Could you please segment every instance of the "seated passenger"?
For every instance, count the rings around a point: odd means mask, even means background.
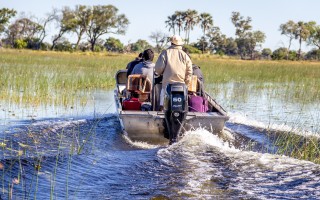
[[[137,64],[143,61],[142,58],[143,53],[141,53],[138,55],[139,56],[135,58],[135,60],[128,63],[126,68],[127,70],[127,77],[132,74],[132,71],[136,64]]]
[[[143,61],[136,65],[135,66],[131,74],[141,74],[146,76],[150,81],[152,84],[153,80],[154,68],[155,64],[153,63],[152,63],[154,56],[154,54],[152,50],[150,49],[148,49],[143,52],[142,59]]]

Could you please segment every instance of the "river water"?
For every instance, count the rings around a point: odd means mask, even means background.
[[[293,102],[287,102],[267,96],[268,92],[257,93],[250,96],[236,98],[232,90],[216,94],[216,99],[227,109],[230,119],[221,137],[200,129],[186,133],[182,140],[170,146],[155,146],[141,142],[132,142],[122,134],[119,122],[116,115],[112,91],[96,91],[85,106],[76,106],[65,108],[47,106],[26,108],[22,106],[1,104],[0,109],[0,146],[2,150],[0,156],[0,199],[320,199],[320,166],[311,162],[296,159],[281,155],[276,155],[272,143],[265,132],[281,130],[302,134],[317,135],[319,131],[319,103],[304,105]],[[247,148],[254,140],[255,146]],[[229,84],[228,88],[237,87]]]

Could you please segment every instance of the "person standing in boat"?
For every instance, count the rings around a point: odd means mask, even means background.
[[[128,63],[126,68],[127,70],[127,77],[132,74],[132,72],[135,66],[136,65],[143,61],[142,57],[143,55],[143,53],[139,53],[138,57],[134,58],[136,59]]]
[[[148,49],[144,51],[142,55],[142,62],[139,63],[135,65],[133,69],[131,74],[141,74],[146,76],[151,82],[152,84],[153,80],[153,76],[154,68],[155,64],[152,62],[154,58],[154,52],[151,50],[153,49]]]
[[[185,83],[187,86],[191,80],[192,74],[192,63],[190,58],[182,49],[183,41],[181,37],[177,35],[171,36],[171,46],[167,49],[162,51],[162,52],[159,56],[157,61],[155,65],[155,72],[159,75],[163,75],[162,88],[160,94],[160,110],[162,110],[164,101],[165,89],[167,84],[174,83]]]

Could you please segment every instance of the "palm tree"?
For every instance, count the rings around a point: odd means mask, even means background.
[[[199,20],[201,24],[200,23],[201,28],[203,31],[203,40],[205,41],[202,41],[202,53],[204,53],[204,45],[206,38],[206,31],[213,27],[213,21],[212,16],[208,13],[201,13],[199,17]]]
[[[183,25],[184,17],[184,12],[180,11],[175,11],[175,14],[177,18],[176,19],[176,25],[178,29],[178,32],[179,36],[180,36]]]
[[[208,13],[201,13],[199,17],[199,20],[201,24],[200,24],[202,31],[203,29],[203,33],[204,37],[206,35],[206,31],[212,27],[213,27],[213,21],[212,16]]]
[[[178,15],[174,14],[170,16],[168,16],[168,20],[164,22],[167,24],[166,27],[169,27],[169,33],[172,29],[173,30],[173,34],[175,34],[175,27],[177,20],[177,16]]]
[[[198,12],[196,10],[192,10],[188,9],[185,13],[184,11],[184,16],[185,28],[184,26],[186,37],[187,43],[188,45],[189,41],[190,31],[194,29],[192,28],[199,23],[199,19]]]

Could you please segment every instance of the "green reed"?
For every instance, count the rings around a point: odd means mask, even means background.
[[[315,163],[320,164],[320,141],[318,137],[313,136],[299,135],[295,133],[287,132],[283,132],[281,133],[277,133],[276,136],[275,144],[278,150],[277,153],[278,154],[284,155],[295,158],[300,159],[311,161]]]
[[[98,89],[109,89],[115,86],[114,75],[117,70],[125,68],[126,64],[134,58],[134,54],[127,55],[123,54],[77,52],[73,53],[59,52],[23,51],[11,50],[0,50],[0,100],[5,100],[16,104],[21,103],[31,105],[49,104],[62,105],[66,106],[78,102],[80,98],[83,103],[87,99],[91,91]],[[289,100],[293,98],[299,100],[303,97],[307,97],[306,101],[312,101],[320,98],[320,63],[310,62],[270,61],[247,61],[228,59],[222,59],[216,56],[202,55],[192,55],[193,62],[201,67],[207,83],[254,83],[258,90],[264,88],[280,89],[279,84],[281,85],[281,90],[286,90],[284,98]],[[154,61],[158,58],[156,54]]]
[[[225,83],[231,83],[248,84],[248,87],[244,87],[243,89],[247,88],[246,94],[265,89],[273,90],[273,93],[279,92],[273,96],[289,101],[310,102],[318,101],[320,98],[320,62],[302,62],[280,61],[248,61],[225,59],[219,59],[212,57],[198,57],[194,56],[193,62],[201,67],[205,77],[206,83],[220,84]],[[249,88],[249,84],[254,84],[255,86]]]
[[[1,50],[0,55],[0,100],[3,100],[18,104],[38,105],[43,104],[54,104],[61,105],[74,104],[79,98],[79,94],[82,94],[82,98],[95,89],[108,89],[114,86],[114,75],[117,70],[125,67],[128,62],[135,57],[133,55],[125,56],[118,54],[111,54],[103,53],[99,54],[75,53],[67,53],[28,51]]]

